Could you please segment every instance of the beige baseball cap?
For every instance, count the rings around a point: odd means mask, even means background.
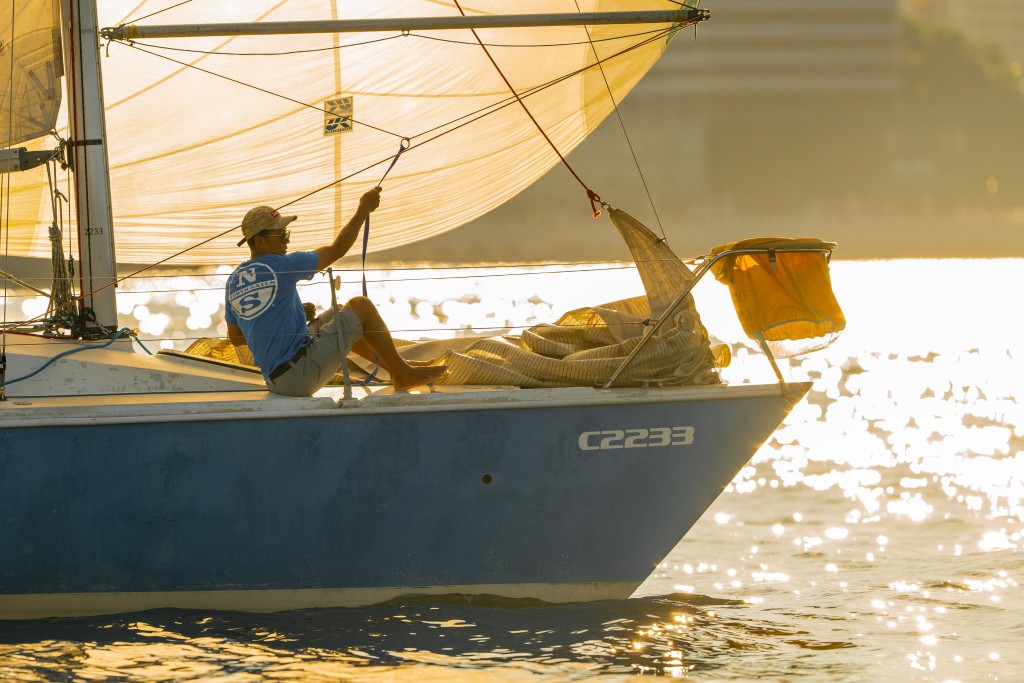
[[[283,230],[293,221],[297,219],[297,215],[283,216],[275,209],[269,206],[261,205],[248,211],[241,226],[243,237],[236,246],[242,247],[249,239],[264,231],[271,230]]]

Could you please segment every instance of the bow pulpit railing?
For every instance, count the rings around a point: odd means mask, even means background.
[[[693,281],[686,286],[664,313],[651,327],[633,350],[602,387],[610,388],[638,354],[709,270],[728,287],[744,332],[765,352],[780,383],[786,383],[776,360],[828,347],[845,328],[846,320],[832,290],[828,264],[836,243],[809,238],[753,238],[714,248],[695,271]]]

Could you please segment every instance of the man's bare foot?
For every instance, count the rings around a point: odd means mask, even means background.
[[[407,370],[405,369],[397,373],[391,371],[392,383],[395,390],[401,391],[411,389],[415,387],[432,383],[439,379],[446,373],[447,369],[443,366],[436,366],[430,367],[409,365]]]

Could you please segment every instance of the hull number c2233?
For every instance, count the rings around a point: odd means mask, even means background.
[[[623,430],[589,431],[579,434],[578,445],[580,449],[585,451],[639,448],[651,448],[673,446],[683,446],[692,444],[694,440],[694,429],[691,425],[670,427],[637,428]]]

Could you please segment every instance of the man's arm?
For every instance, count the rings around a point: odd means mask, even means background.
[[[323,270],[345,255],[354,243],[365,220],[379,205],[381,188],[376,186],[361,197],[357,211],[341,230],[332,244],[314,249],[318,257],[317,270]]]
[[[247,344],[241,329],[237,326],[229,323],[227,326],[227,331],[228,337],[232,345],[237,348],[248,345]]]

